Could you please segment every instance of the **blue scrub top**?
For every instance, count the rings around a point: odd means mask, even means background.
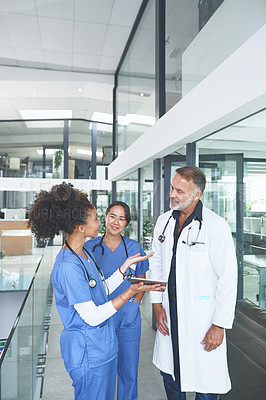
[[[61,249],[56,258],[52,273],[52,283],[58,312],[65,328],[62,333],[60,340],[62,356],[65,362],[66,368],[71,367],[79,366],[83,358],[86,348],[88,353],[88,363],[89,367],[93,367],[101,365],[111,360],[116,357],[117,349],[117,340],[115,336],[114,327],[112,319],[107,320],[97,326],[90,326],[83,320],[75,309],[74,304],[92,300],[96,306],[103,304],[108,301],[106,293],[99,274],[93,261],[89,259],[81,258],[88,271],[90,277],[95,279],[97,283],[96,287],[90,289],[88,278],[82,264],[74,254],[68,249]]]
[[[104,255],[100,266],[106,279],[116,271],[124,262],[127,258],[125,247],[122,240],[119,245],[113,253],[103,241],[102,243],[104,250]],[[94,252],[92,252],[95,245],[101,242],[101,236],[85,242],[84,247],[94,256],[98,266],[101,261],[102,255],[102,248],[99,246],[96,247]],[[145,253],[140,244],[134,240],[128,238],[124,236],[124,239],[129,257],[139,253],[143,256]],[[147,259],[136,264],[135,272],[131,266],[132,273],[136,276],[139,276],[145,273],[149,268],[149,263]],[[126,290],[130,286],[130,282],[129,283],[126,279],[114,292],[109,295],[109,299],[114,299]]]

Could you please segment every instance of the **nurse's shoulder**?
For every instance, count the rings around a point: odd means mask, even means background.
[[[72,273],[75,269],[75,271],[79,271],[82,267],[81,263],[78,258],[73,255],[70,250],[66,249],[61,249],[56,257],[55,262],[53,268],[53,274],[59,273],[61,274],[66,272],[67,274]]]
[[[129,238],[125,236],[123,236],[127,249],[129,256],[134,255],[137,253],[144,253],[144,252],[140,244],[135,240]]]
[[[98,237],[87,240],[84,244],[84,248],[88,250],[88,251],[92,251],[93,250],[95,245],[100,243],[101,239],[101,236],[98,236]]]

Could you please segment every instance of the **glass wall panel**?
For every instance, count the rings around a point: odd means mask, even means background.
[[[92,149],[91,145],[92,139],[92,134],[91,125],[88,121],[74,120],[69,127],[69,160],[68,171],[70,179],[91,179],[91,169],[92,165],[91,161],[92,157]]]
[[[64,121],[54,120],[49,121],[16,121],[0,122],[0,177],[19,177],[42,178],[63,177],[63,164],[61,160],[60,154],[63,148],[63,133]],[[55,167],[55,161],[56,151],[58,156],[57,158],[58,162]]]
[[[136,171],[128,176],[122,181],[117,181],[117,200],[127,203],[130,208],[131,216],[131,221],[124,231],[125,235],[134,240],[138,240],[138,172]]]
[[[97,216],[101,223],[99,227],[99,235],[100,235],[104,234],[106,230],[105,225],[105,216],[106,210],[111,202],[111,193],[106,191],[99,191],[98,189],[96,197],[96,202]]]
[[[155,122],[155,1],[150,1],[146,8],[124,61],[118,75],[117,98],[117,114],[116,139],[117,147],[116,152],[118,156],[129,146],[145,131]]]
[[[64,144],[63,139],[64,121],[60,120],[44,120],[42,121],[12,121],[0,122],[0,177],[55,178],[60,179],[64,178],[64,157],[63,150]],[[69,140],[69,157],[68,170],[70,179],[91,179],[92,139],[92,122],[83,120],[68,120]],[[96,179],[107,179],[107,167],[112,160],[112,125],[104,123],[95,123],[95,128],[97,132],[97,140],[96,156],[97,160],[96,175]]]
[[[164,196],[163,199],[164,202],[163,206],[164,212],[168,211],[170,208],[170,199],[169,201],[170,185],[171,181],[175,173],[176,169],[182,167],[186,165],[186,149],[187,148],[183,147],[179,149],[174,153],[165,157],[164,160],[164,188],[163,192]]]
[[[200,157],[200,166],[206,174],[208,183],[203,198],[204,204],[226,219],[230,225],[235,242],[239,265],[240,284],[239,291],[245,297],[266,309],[265,299],[266,279],[266,231],[265,226],[266,204],[266,144],[265,139],[266,117],[266,110],[262,111],[201,140],[197,143]]]
[[[184,1],[176,0],[167,0],[166,5],[166,112],[232,54],[259,29],[266,23],[266,2],[259,0],[236,0],[232,1],[224,0],[188,0]]]
[[[69,129],[69,179],[91,179],[92,175],[92,122],[80,120],[72,120]],[[103,123],[95,123],[95,128],[97,135],[96,160],[97,158],[96,175],[96,179],[107,179],[107,167],[112,160],[112,125]]]

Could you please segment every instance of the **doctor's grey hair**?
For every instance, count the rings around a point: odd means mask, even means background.
[[[206,184],[206,177],[204,173],[198,167],[192,166],[188,166],[184,167],[178,168],[174,171],[188,181],[192,180],[199,191],[204,192]]]

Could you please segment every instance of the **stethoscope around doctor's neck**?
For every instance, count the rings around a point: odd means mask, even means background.
[[[197,234],[195,240],[191,241],[190,238],[190,233],[192,226],[192,225],[188,228],[187,239],[185,242],[183,239],[182,243],[187,245],[189,246],[193,246],[197,244],[205,244],[202,242],[198,242],[197,240],[200,234],[202,226],[202,221],[197,219],[199,226]],[[176,218],[172,215],[174,214],[171,214],[168,219],[163,229],[162,234],[160,234],[158,238],[159,242],[163,243],[164,242],[166,238],[165,236],[165,232],[169,223],[169,222],[172,217]],[[195,220],[196,221],[195,217],[192,221],[192,224]]]
[[[92,288],[96,287],[97,283],[96,279],[92,278],[89,274],[87,269],[84,263],[77,253],[71,248],[67,242],[66,240],[65,243],[65,244],[68,248],[79,260],[82,264],[86,273],[89,282],[89,286]],[[102,271],[97,264],[94,259],[92,255],[84,248],[83,247],[83,251],[91,258],[94,263],[99,273],[102,280],[105,284],[107,295],[109,295],[109,291]]]
[[[105,235],[105,233],[101,238],[100,242],[96,244],[95,245],[92,250],[93,254],[94,253],[96,248],[99,247],[101,248],[101,259],[99,265],[98,263],[99,268],[101,264],[103,259],[104,253],[103,238],[104,240]],[[121,234],[121,239],[122,239],[126,255],[126,259],[127,258],[129,257],[125,241],[123,236]],[[135,276],[134,275],[132,272],[132,270],[129,266],[128,271],[129,271],[127,275],[127,279],[130,279]]]

